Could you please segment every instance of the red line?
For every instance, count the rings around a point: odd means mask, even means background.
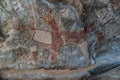
[[[106,18],[107,14],[107,12],[106,12],[103,18],[104,20]]]

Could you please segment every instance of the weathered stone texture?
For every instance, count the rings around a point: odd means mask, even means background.
[[[11,69],[16,69],[18,70],[25,69],[29,70],[34,69],[76,69],[81,68],[88,67],[94,64],[98,65],[103,64],[115,64],[119,61],[120,57],[120,0],[0,0],[0,70]],[[111,69],[108,65],[105,69]],[[113,74],[117,75],[116,72]],[[91,78],[92,75],[88,77]],[[71,79],[73,78],[69,79],[67,80],[73,80]],[[98,79],[94,79],[92,80],[96,80]],[[109,73],[108,76],[109,78]]]

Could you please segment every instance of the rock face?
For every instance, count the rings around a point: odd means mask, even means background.
[[[97,65],[108,64],[115,64],[119,61],[120,57],[120,4],[120,0],[1,0],[0,3],[0,70],[9,69],[15,69],[19,70],[24,69],[28,70],[35,69],[67,69],[82,68],[91,66],[93,64]],[[108,65],[105,69],[111,69]]]
[[[80,13],[76,11],[78,10],[72,5],[72,1],[67,1],[71,4],[56,3],[55,5],[54,1],[50,1],[42,0],[41,1],[35,0],[31,0],[27,1],[25,0],[19,1],[13,0],[9,1],[1,1],[1,45],[0,52],[5,53],[12,50],[15,55],[15,57],[14,68],[21,69],[30,69],[43,68],[47,68],[49,69],[53,67],[56,68],[60,67],[67,68],[79,68],[79,67],[84,65],[88,65],[87,62],[89,62],[89,55],[87,47],[88,47],[87,40],[87,33],[84,29],[82,22],[79,17],[82,13],[82,9]],[[78,0],[76,3],[76,0],[74,5],[78,6],[77,5],[77,2],[79,2],[80,8],[82,8],[82,4]]]

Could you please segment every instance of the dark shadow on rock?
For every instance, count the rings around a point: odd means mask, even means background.
[[[91,70],[89,70],[89,72],[91,76],[91,78],[102,75],[103,74],[107,72],[120,66],[120,62],[112,62],[114,63],[103,64]]]
[[[1,72],[0,74],[0,80],[6,80],[4,79],[3,78]]]

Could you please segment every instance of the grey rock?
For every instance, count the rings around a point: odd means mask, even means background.
[[[21,69],[28,70],[33,69],[31,70],[40,69],[71,69],[89,67],[93,64],[97,65],[99,67],[87,71],[88,75],[87,74],[87,78],[83,71],[82,77],[78,77],[82,73],[71,74],[67,77],[63,78],[64,74],[61,79],[61,77],[48,74],[22,74],[22,76],[14,75],[9,75],[14,78],[17,76],[26,79],[34,78],[41,79],[50,79],[55,80],[55,79],[59,80],[63,79],[64,80],[89,80],[90,76],[97,74],[101,80],[109,79],[110,80],[114,79],[119,80],[119,72],[114,71],[114,67],[115,69],[118,65],[119,67],[120,51],[120,5],[120,0],[1,0],[0,3],[0,70],[15,69],[19,70]],[[86,40],[88,44],[86,50],[88,50],[89,59],[90,65],[86,60],[86,58],[79,46],[75,42],[81,43],[83,40],[83,37],[88,37],[84,40]],[[79,34],[75,34],[82,31],[86,33],[79,39],[74,39],[80,41],[72,42],[71,38],[65,38],[65,36],[69,36],[65,33],[71,32],[75,33],[73,37]],[[55,60],[52,64],[51,55],[55,53]],[[48,35],[51,40],[51,44],[47,44],[43,42],[49,41]],[[110,73],[104,76],[99,76],[106,72]],[[46,39],[42,39],[44,34]],[[114,72],[109,72],[112,68]],[[43,36],[40,32],[44,32]],[[35,38],[36,34],[38,36]],[[113,73],[115,75],[110,75]]]

